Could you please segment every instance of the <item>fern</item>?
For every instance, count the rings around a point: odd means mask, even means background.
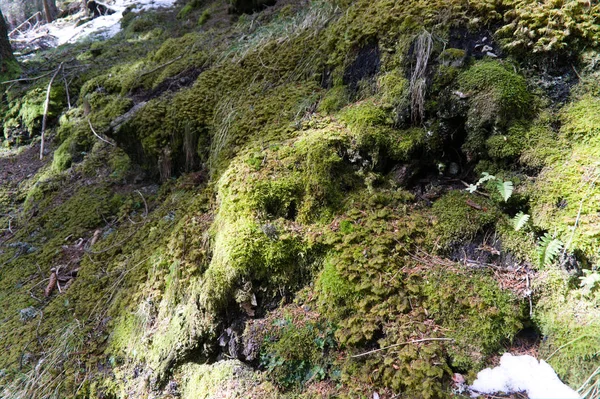
[[[559,240],[552,237],[549,233],[545,233],[545,234],[540,240],[538,246],[539,265],[542,267],[551,265],[555,260],[557,256],[563,247],[563,243]]]
[[[584,276],[578,278],[581,280],[580,285],[582,289],[583,295],[587,297],[592,293],[598,288],[600,287],[600,274],[596,271],[587,270],[583,270]]]
[[[521,210],[512,220],[513,226],[516,232],[520,230],[526,225],[530,218],[530,215],[526,214],[524,214]]]
[[[512,182],[513,181],[506,181],[502,182],[501,180],[497,180],[496,187],[498,191],[506,203],[511,196],[514,190],[514,186]]]
[[[481,178],[474,184],[470,184],[466,189],[467,192],[473,193],[484,183],[491,180],[496,180],[495,185],[496,188],[506,203],[511,196],[514,190],[514,184],[510,181],[503,181],[490,174],[484,171]]]

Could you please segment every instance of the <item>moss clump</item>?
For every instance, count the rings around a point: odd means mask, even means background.
[[[463,148],[472,158],[482,152],[486,138],[493,132],[502,131],[514,121],[532,114],[532,96],[528,91],[525,79],[498,61],[489,61],[485,60],[476,63],[458,76],[458,86],[460,91],[470,96],[469,103],[470,107],[467,115],[466,128],[468,135]]]
[[[510,293],[502,290],[497,282],[489,275],[483,273],[464,270],[450,271],[438,267],[427,273],[424,279],[423,294],[425,298],[422,304],[435,321],[448,330],[448,337],[454,338],[453,344],[449,345],[447,350],[451,357],[451,367],[461,370],[475,370],[482,365],[485,358],[501,348],[502,344],[510,341],[523,328],[524,312],[523,302]]]
[[[368,154],[373,167],[383,160],[406,161],[425,143],[426,133],[422,128],[415,128],[404,130],[394,128],[390,113],[371,100],[367,100],[356,105],[344,109],[340,115],[341,119],[346,122],[351,131],[355,134],[358,146],[362,154]]]
[[[596,138],[600,136],[600,99],[587,93],[580,99],[568,105],[562,110],[561,115],[562,126],[561,130],[566,139],[577,141],[584,141]]]
[[[326,93],[324,97],[320,101],[318,110],[323,113],[330,114],[338,111],[348,104],[349,100],[349,96],[347,90],[345,86],[335,86]]]
[[[265,334],[263,344],[261,348],[261,365],[265,368],[270,379],[283,389],[301,388],[309,381],[326,379],[331,372],[330,368],[333,360],[329,356],[332,351],[336,349],[336,343],[333,335],[334,331],[332,327],[325,322],[310,315],[305,315],[305,320],[298,319],[297,314],[284,314],[277,318],[268,317],[273,324]]]
[[[482,231],[496,221],[500,214],[495,204],[490,200],[482,197],[478,197],[463,191],[454,190],[446,194],[434,203],[432,213],[435,218],[434,226],[431,231],[432,237],[432,242],[436,243],[436,248],[441,249],[448,248],[451,244],[465,241],[474,238],[476,234]]]
[[[181,398],[190,399],[200,398],[205,399],[221,397],[257,399],[264,398],[271,398],[275,399],[281,397],[274,386],[268,382],[260,375],[247,366],[237,360],[227,360],[208,365],[202,365],[191,363],[183,365],[176,379],[181,382]]]

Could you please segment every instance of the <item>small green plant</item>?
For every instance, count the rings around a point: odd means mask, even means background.
[[[512,220],[513,226],[515,231],[519,231],[520,230],[526,225],[530,218],[530,215],[526,214],[521,211],[519,211]]]
[[[552,237],[549,233],[545,233],[540,239],[538,246],[538,255],[539,265],[542,267],[551,265],[555,260],[562,248],[564,244],[559,240]]]
[[[497,190],[500,194],[506,203],[511,196],[514,190],[514,186],[512,181],[503,181],[490,174],[486,172],[483,172],[481,177],[476,184],[472,184],[467,187],[466,191],[473,193],[480,187],[480,185],[488,181],[494,181],[494,185]]]
[[[211,14],[209,10],[205,10],[200,16],[198,22],[198,26],[202,26],[211,18]]]
[[[600,273],[595,270],[583,270],[584,276],[580,278],[581,282],[580,283],[580,287],[582,288],[582,292],[584,296],[589,297],[593,293],[600,288]]]

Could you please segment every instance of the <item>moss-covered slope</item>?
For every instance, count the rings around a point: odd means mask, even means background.
[[[579,2],[495,1],[193,1],[156,13],[127,13],[123,32],[108,41],[83,43],[46,52],[24,64],[24,72],[37,79],[6,87],[3,149],[0,153],[0,339],[0,398],[220,398],[373,397],[438,398],[466,395],[451,379],[458,372],[469,382],[504,351],[532,350],[550,363],[570,386],[599,384],[595,371],[600,357],[599,280],[600,114],[594,5]],[[39,134],[48,75],[62,64],[66,79],[51,90],[46,151],[39,161]]]

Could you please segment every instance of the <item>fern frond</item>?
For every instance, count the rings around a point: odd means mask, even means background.
[[[563,243],[559,240],[552,237],[549,233],[545,233],[544,237],[541,237],[538,245],[538,249],[539,263],[541,267],[551,265],[555,260],[557,256],[563,247]]]
[[[519,231],[520,230],[526,225],[530,218],[530,214],[526,214],[521,211],[520,212],[516,214],[512,221],[515,231]]]
[[[498,191],[506,203],[508,200],[511,196],[514,190],[514,186],[512,182],[513,181],[505,181],[503,182],[499,180],[496,185],[496,187]]]

